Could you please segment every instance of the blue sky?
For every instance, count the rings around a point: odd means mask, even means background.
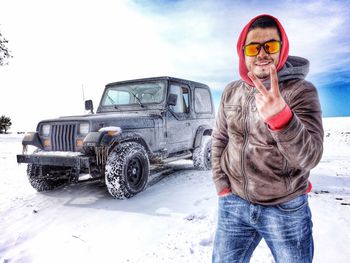
[[[70,1],[22,0],[12,1],[0,0],[0,29],[4,37],[9,40],[8,46],[13,52],[13,56],[8,67],[0,67],[0,115],[4,114],[12,117],[14,129],[34,130],[39,120],[58,116],[80,114],[84,113],[83,99],[93,99],[96,108],[104,87],[108,83],[128,79],[167,75],[199,81],[207,84],[212,88],[217,105],[226,83],[238,79],[238,59],[235,49],[237,38],[244,25],[253,17],[262,13],[268,13],[279,18],[287,32],[290,42],[290,55],[297,55],[310,59],[310,72],[307,79],[313,82],[319,91],[324,116],[350,116],[350,84],[350,0],[341,1],[321,0],[270,1],[266,0],[222,1],[210,0],[196,1],[182,0],[174,1],[126,0],[122,1],[110,0],[90,1],[80,0]]]
[[[218,104],[223,86],[223,82],[238,78],[236,70],[238,61],[230,55],[236,56],[234,46],[239,32],[245,23],[257,14],[268,13],[278,17],[286,29],[291,43],[291,55],[297,55],[307,57],[311,62],[311,70],[307,79],[312,81],[318,89],[324,117],[345,116],[350,116],[350,1],[223,1],[204,1],[200,4],[196,1],[148,1],[134,0],[140,9],[151,16],[163,18],[167,21],[171,16],[175,22],[181,20],[181,13],[189,16],[194,15],[193,19],[200,23],[202,19],[209,24],[208,29],[210,36],[203,36],[203,43],[221,40],[232,44],[231,54],[227,53],[227,62],[231,63],[231,68],[226,64],[221,66],[227,66],[219,73],[215,70],[204,77],[200,76],[201,80],[209,82],[217,81],[211,84],[214,90],[216,104]],[[185,42],[184,38],[188,38],[188,32],[181,27],[164,33],[164,38],[180,43]],[[197,31],[195,22],[193,22],[194,27],[190,29],[196,35]]]

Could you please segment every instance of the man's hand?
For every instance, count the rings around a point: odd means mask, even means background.
[[[263,120],[266,121],[270,118],[282,111],[285,108],[286,104],[280,93],[276,68],[275,65],[271,65],[270,68],[271,90],[267,90],[263,84],[260,79],[259,79],[251,72],[248,73],[248,76],[252,81],[259,92],[255,96],[256,102],[256,106],[259,113]]]

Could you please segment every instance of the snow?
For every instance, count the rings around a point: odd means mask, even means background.
[[[110,131],[114,131],[118,133],[122,133],[122,129],[120,127],[112,126],[107,126],[109,127],[104,127],[99,129],[99,132]]]
[[[69,151],[65,152],[59,151],[38,151],[40,152],[32,153],[33,155],[44,156],[49,156],[66,157],[77,157],[82,155],[82,153],[78,152],[73,152]]]
[[[194,169],[191,161],[179,161],[156,168],[145,191],[128,200],[116,200],[110,196],[106,187],[99,182],[70,185],[51,192],[37,193],[29,184],[26,178],[26,165],[17,165],[15,155],[22,152],[21,139],[24,135],[0,135],[0,263],[11,262],[150,262],[210,262],[213,238],[216,224],[217,199],[210,171],[198,171]],[[314,262],[347,262],[350,257],[349,243],[350,235],[350,118],[333,118],[324,120],[326,134],[324,154],[320,164],[311,172],[311,180],[314,187],[309,199],[313,215],[315,251]],[[274,262],[265,242],[261,242],[254,254],[251,262]]]

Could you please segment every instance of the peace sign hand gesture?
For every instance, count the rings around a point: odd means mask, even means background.
[[[270,68],[271,90],[267,90],[263,84],[260,79],[259,79],[251,72],[248,73],[248,77],[251,79],[259,93],[255,94],[256,104],[257,109],[260,115],[265,122],[270,118],[282,111],[286,105],[286,103],[280,93],[276,68],[275,65],[271,65]]]

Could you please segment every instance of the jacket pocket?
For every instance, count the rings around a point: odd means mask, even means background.
[[[224,111],[227,121],[228,129],[230,132],[231,133],[242,132],[242,106],[238,105],[225,105],[224,107]]]
[[[222,167],[224,163],[224,157],[226,153],[228,148],[228,144],[227,144],[222,152],[221,156],[220,157],[220,166]]]
[[[290,192],[292,187],[291,184],[292,182],[290,174],[288,170],[288,164],[286,158],[283,157],[283,166],[282,175],[284,179],[286,189],[288,193]]]
[[[241,111],[242,107],[239,105],[225,105],[224,108],[225,111]]]

